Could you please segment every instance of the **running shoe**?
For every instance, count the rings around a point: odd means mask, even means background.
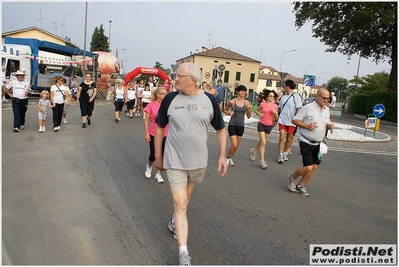
[[[180,254],[179,259],[179,265],[188,266],[192,265],[191,264],[191,258],[188,253],[188,251],[184,251]]]
[[[281,163],[279,164],[283,163],[283,156],[281,153],[278,158],[278,163]]]
[[[18,128],[14,128],[13,131],[15,132],[19,132],[22,131]]]
[[[262,169],[266,169],[268,167],[265,161],[264,160],[260,160],[260,166]]]
[[[288,187],[291,192],[298,192],[298,190],[296,188],[297,184],[296,180],[292,178],[292,175],[289,175],[288,178],[289,184],[288,182]]]
[[[119,121],[117,117],[115,120],[116,123],[119,123]]]
[[[39,133],[42,133],[43,131],[42,126],[39,126]]]
[[[292,153],[291,148],[287,150],[287,155],[292,155]]]
[[[63,123],[66,124],[67,124],[67,120],[65,119],[63,119]]]
[[[288,161],[288,157],[286,152],[284,152],[283,155],[283,159],[284,161]]]
[[[303,187],[299,185],[297,185],[296,188],[299,193],[303,196],[308,197],[309,195],[308,191],[307,193],[307,188]]]
[[[251,150],[251,157],[250,155],[251,159],[252,160],[254,160],[252,161],[256,160],[257,152],[256,153],[255,148],[251,148],[250,152]]]
[[[42,131],[45,132],[46,131],[45,126],[42,126]]]
[[[174,239],[178,240],[177,239],[176,231],[173,221],[173,217],[171,217],[168,224],[168,228],[173,234]]]
[[[155,180],[159,183],[163,183],[164,181],[164,180],[161,175],[160,173],[156,173],[154,177]]]
[[[58,132],[58,127],[54,127],[54,132]]]
[[[86,128],[86,123],[83,123],[82,126],[82,128]]]
[[[146,167],[145,176],[147,179],[151,178],[152,167],[150,167],[147,163]]]
[[[91,125],[91,119],[88,118],[87,120],[87,124],[90,125]]]
[[[24,130],[24,128],[25,130],[24,125],[20,125],[20,130]]]
[[[229,166],[234,166],[234,162],[233,162],[232,158],[227,158],[226,160],[226,164]]]

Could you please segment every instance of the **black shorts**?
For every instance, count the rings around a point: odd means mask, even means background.
[[[114,103],[115,109],[115,111],[122,111],[124,105],[124,101],[119,102],[119,101],[116,100]]]
[[[320,165],[320,161],[321,162],[318,157],[318,155],[320,148],[320,144],[318,145],[311,145],[306,143],[302,141],[299,141],[300,151],[301,156],[302,158],[303,166],[312,166],[313,164]]]
[[[135,103],[135,99],[131,100],[130,100],[126,103],[127,109],[129,109],[130,110],[134,108]]]
[[[229,124],[228,129],[229,136],[243,136],[244,130],[244,126],[234,126],[230,125]]]
[[[268,126],[263,124],[259,122],[258,123],[257,128],[258,132],[265,132],[266,134],[270,134],[273,128],[274,128],[273,125]]]

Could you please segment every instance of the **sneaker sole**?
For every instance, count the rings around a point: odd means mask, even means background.
[[[175,240],[177,240],[177,236],[175,232],[171,226],[172,225],[168,224],[168,228],[171,233],[172,233]]]
[[[288,187],[291,192],[294,192],[299,193],[299,191],[295,188],[297,187],[292,188],[292,184],[290,179],[290,175],[288,175],[288,180],[289,182]]]

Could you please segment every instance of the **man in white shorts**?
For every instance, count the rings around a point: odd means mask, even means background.
[[[179,66],[175,80],[177,91],[167,94],[161,104],[156,121],[157,125],[155,136],[155,148],[156,168],[165,169],[169,182],[174,203],[174,214],[168,225],[169,230],[175,232],[179,247],[179,265],[191,265],[189,253],[187,247],[188,232],[187,209],[190,197],[196,184],[203,181],[208,161],[208,151],[207,147],[208,127],[210,123],[216,130],[219,149],[218,170],[221,177],[227,173],[226,154],[226,131],[220,108],[215,97],[199,88],[201,80],[201,71],[199,67],[191,63],[184,63]],[[169,127],[163,156],[162,153],[163,129],[168,123]]]

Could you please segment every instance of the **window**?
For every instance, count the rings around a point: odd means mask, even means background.
[[[240,81],[241,73],[242,72],[236,72],[236,79],[234,80],[239,81]]]
[[[226,62],[226,64],[230,64],[230,62]]]
[[[19,60],[15,60],[9,59],[7,64],[6,71],[6,77],[10,77],[11,73],[15,72],[20,69],[20,62]]]
[[[224,75],[224,83],[228,83],[229,79],[229,71],[225,70]]]
[[[272,80],[271,79],[267,79],[266,84],[266,86],[270,86],[271,88],[272,84]]]
[[[218,76],[218,72],[217,69],[213,69],[212,76],[212,77],[218,77],[217,74]]]
[[[255,80],[255,73],[251,73],[250,76],[250,82],[254,82]]]
[[[215,63],[218,63],[218,60],[214,60]]]
[[[237,65],[241,66],[242,64],[241,63],[237,63]]]

